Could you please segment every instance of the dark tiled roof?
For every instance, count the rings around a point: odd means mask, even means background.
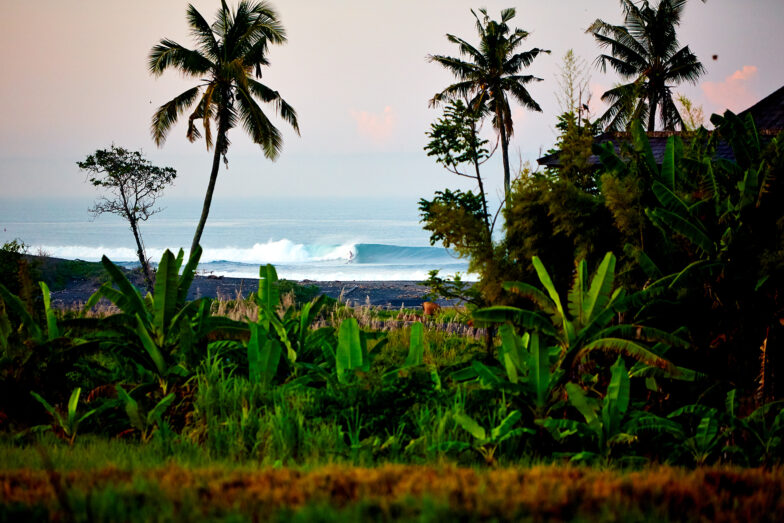
[[[760,133],[763,143],[769,141],[772,137],[784,129],[784,86],[752,106],[738,114],[743,119],[747,114],[751,114]],[[661,163],[664,153],[667,140],[670,136],[681,134],[671,131],[646,132],[652,151],[657,163]],[[602,144],[609,141],[614,143],[616,152],[619,152],[619,143],[629,140],[629,133],[619,132],[606,132],[594,138],[594,144]],[[539,165],[556,168],[560,166],[560,152],[556,152],[537,159]],[[729,145],[722,141],[718,144],[715,157],[734,160],[734,155]],[[599,156],[592,154],[589,158],[589,165],[596,166],[600,164]]]
[[[784,86],[763,99],[756,104],[740,113],[739,116],[744,117],[748,114],[752,115],[757,129],[767,131],[779,131],[784,130]]]

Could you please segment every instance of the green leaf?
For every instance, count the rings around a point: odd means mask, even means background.
[[[576,269],[572,286],[568,294],[568,309],[572,317],[581,325],[585,325],[587,321],[584,307],[587,305],[586,300],[588,288],[587,263],[585,260],[581,260],[578,264]]]
[[[616,257],[610,252],[608,252],[593,276],[588,294],[585,298],[584,313],[585,317],[585,321],[584,325],[592,321],[595,315],[607,306],[610,301],[610,294],[613,288],[615,271]]]
[[[147,424],[140,414],[138,403],[118,384],[116,388],[119,397],[123,401],[126,413],[128,416],[132,426],[142,432],[145,432],[147,428]]]
[[[492,388],[499,386],[503,383],[500,377],[483,363],[477,360],[473,360],[471,364],[472,369],[474,370],[477,376],[484,386]]]
[[[421,365],[423,364],[424,343],[424,330],[421,322],[416,322],[411,325],[410,336],[410,343],[408,355],[405,361],[405,365],[409,367]]]
[[[537,312],[509,306],[494,306],[477,310],[472,313],[472,316],[476,321],[501,323],[510,321],[524,330],[532,330],[545,335],[556,336],[558,334],[551,321],[546,317]]]
[[[104,255],[102,258],[102,264],[113,282],[119,288],[119,293],[110,298],[116,306],[126,313],[132,316],[136,314],[146,319],[147,311],[144,302],[138,290],[132,285],[119,268],[115,265]]]
[[[514,410],[506,416],[499,425],[491,430],[491,441],[497,442],[503,439],[511,433],[514,427],[514,425],[518,423],[522,416],[520,412],[516,410]]]
[[[253,323],[249,323],[250,333],[250,337],[247,346],[247,355],[249,371],[249,380],[251,384],[259,384],[261,381],[261,355],[259,330],[262,328],[257,324]]]
[[[630,380],[624,363],[621,357],[619,357],[611,368],[611,379],[603,402],[602,413],[602,420],[604,433],[607,440],[619,431],[630,401]]]
[[[155,280],[153,304],[153,325],[158,333],[164,333],[175,313],[177,307],[178,287],[177,263],[173,254],[168,248],[163,254],[158,266]]]
[[[680,215],[666,209],[660,208],[650,210],[646,210],[646,214],[651,218],[654,223],[661,228],[667,227],[677,234],[682,236],[691,242],[708,256],[712,256],[715,252],[715,245],[699,223],[693,218],[686,219]]]
[[[535,333],[531,335],[529,343],[529,367],[528,383],[535,399],[535,405],[538,411],[542,409],[546,406],[550,394],[551,382],[551,377],[549,359],[549,349],[540,343],[539,336]]]
[[[521,341],[515,332],[513,327],[506,322],[499,329],[499,333],[502,343],[499,355],[505,368],[509,381],[515,384],[519,382],[518,374],[518,370],[522,371],[524,367]]]
[[[474,420],[465,414],[463,413],[458,413],[454,415],[455,422],[459,425],[481,443],[486,442],[486,431]]]
[[[58,338],[60,334],[55,314],[51,307],[50,292],[48,287],[45,282],[41,281],[40,280],[39,285],[41,289],[44,304],[44,308],[47,324],[48,339],[51,340]]]
[[[277,372],[277,370],[282,353],[282,348],[280,344],[276,339],[268,338],[264,345],[260,355],[260,366],[262,382],[265,387],[269,386],[272,382]]]
[[[565,314],[558,293],[553,284],[549,274],[540,259],[535,255],[532,259],[532,263],[539,279],[545,289],[553,302],[557,311],[561,318],[565,320]]]
[[[675,155],[675,148],[674,137],[670,136],[667,140],[664,153],[662,160],[662,165],[661,176],[664,183],[667,187],[674,190],[675,186],[675,170],[676,166]]]
[[[37,343],[43,343],[44,339],[42,331],[25,307],[20,298],[10,292],[4,285],[0,284],[0,299],[2,299],[8,309],[18,316],[21,320],[23,325],[27,331],[29,336]]]
[[[679,375],[678,368],[664,358],[654,353],[642,345],[630,340],[615,338],[600,338],[589,343],[581,350],[576,357],[578,361],[594,350],[624,354],[648,365],[662,369],[674,375]]]
[[[597,412],[599,408],[595,401],[585,395],[581,387],[569,381],[565,386],[570,404],[578,410],[583,416],[588,426],[597,434],[601,431],[601,424]]]
[[[160,425],[161,417],[165,411],[174,400],[175,398],[175,393],[170,393],[162,399],[148,412],[146,425],[149,427],[156,423]]]
[[[273,315],[280,302],[278,278],[274,265],[269,264],[260,267],[260,275],[258,291],[259,305],[266,314]]]
[[[167,365],[159,348],[153,340],[140,316],[136,314],[137,323],[136,332],[145,350],[148,354],[155,365],[158,375],[162,377],[166,375]]]
[[[74,430],[77,424],[77,417],[78,403],[81,391],[81,388],[78,387],[73,390],[68,403],[68,429]]]
[[[361,345],[359,327],[356,318],[348,318],[342,322],[338,335],[338,345],[336,353],[336,365],[339,382],[344,384],[349,382],[349,371],[363,367],[362,349]]]
[[[203,251],[201,246],[197,245],[196,249],[191,254],[179,278],[177,286],[177,305],[181,306],[186,302],[188,293],[196,272],[201,255]],[[176,259],[181,260],[184,254],[181,248]],[[181,264],[181,261],[177,264],[178,270]]]

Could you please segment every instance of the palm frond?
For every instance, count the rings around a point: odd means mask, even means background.
[[[159,108],[153,116],[151,128],[152,135],[157,145],[161,145],[165,141],[167,133],[171,127],[177,120],[181,113],[185,111],[196,99],[200,91],[200,87],[194,87],[182,93]]]
[[[210,25],[193,5],[189,4],[186,15],[191,31],[191,35],[195,38],[203,52],[213,60],[217,59],[219,55],[219,45],[215,38]]]
[[[153,47],[148,58],[148,66],[150,73],[156,76],[160,76],[167,68],[174,67],[180,70],[183,74],[194,77],[198,77],[203,75],[209,71],[214,65],[211,61],[197,51],[188,49],[171,40],[163,39],[160,43]]]
[[[654,353],[644,346],[633,341],[619,338],[600,338],[589,343],[577,354],[576,359],[578,361],[585,358],[591,352],[596,350],[618,354],[623,354],[652,367],[660,368],[674,374],[678,375],[678,369],[670,362],[664,358]]]
[[[261,83],[248,78],[247,82],[252,94],[267,103],[272,103],[280,117],[290,124],[299,136],[300,132],[298,124],[296,111],[280,96],[279,92],[273,90]]]

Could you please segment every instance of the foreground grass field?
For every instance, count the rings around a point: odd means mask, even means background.
[[[458,519],[463,521],[578,520],[635,521],[776,521],[784,511],[784,470],[709,468],[693,470],[660,466],[636,471],[605,470],[567,466],[541,466],[484,470],[450,466],[416,466],[390,465],[368,468],[331,465],[308,470],[292,468],[257,469],[245,466],[219,466],[187,467],[173,463],[151,467],[107,467],[92,469],[43,469],[40,465],[0,471],[0,520],[41,519],[72,521],[120,520],[124,521],[215,520],[337,521],[398,520],[441,521]]]

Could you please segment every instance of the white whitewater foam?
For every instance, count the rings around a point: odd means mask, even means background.
[[[356,252],[355,243],[347,243],[340,245],[321,245],[309,246],[295,243],[287,239],[257,243],[250,248],[235,247],[205,248],[199,262],[204,263],[223,261],[248,264],[285,263],[303,263],[339,260],[348,260],[351,252]],[[54,257],[69,259],[79,259],[87,261],[99,261],[104,254],[113,262],[133,262],[138,259],[135,249],[122,247],[92,247],[80,245],[65,246],[49,245],[33,245],[30,252],[44,252]],[[165,249],[153,247],[147,249],[147,256],[154,262],[160,259]]]

